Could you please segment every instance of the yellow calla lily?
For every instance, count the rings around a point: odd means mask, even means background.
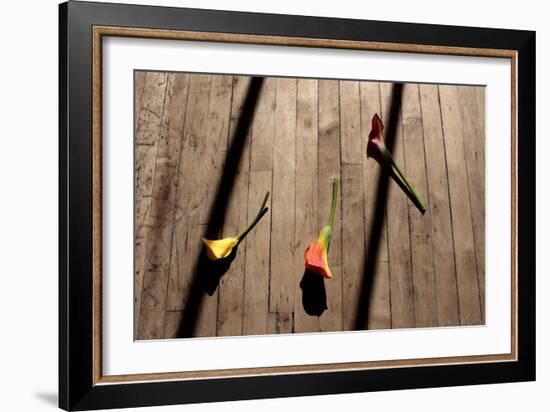
[[[209,259],[214,261],[220,259],[228,257],[231,253],[234,247],[239,243],[238,239],[233,237],[223,238],[225,239],[215,240],[209,240],[203,237],[202,240],[206,247],[206,252]]]
[[[202,240],[206,249],[206,254],[209,259],[213,261],[226,258],[230,256],[233,250],[248,233],[259,221],[268,210],[265,206],[269,196],[269,192],[267,192],[264,198],[261,206],[255,218],[241,233],[234,237],[229,237],[217,240],[210,240],[202,237]]]

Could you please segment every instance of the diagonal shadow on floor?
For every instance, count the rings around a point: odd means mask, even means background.
[[[369,310],[372,296],[373,277],[376,272],[377,266],[377,258],[380,247],[380,243],[385,216],[388,194],[390,178],[390,173],[384,172],[380,174],[377,184],[374,212],[368,239],[368,249],[366,252],[362,280],[354,326],[354,330],[361,330],[368,329]],[[393,152],[398,124],[400,120],[400,115],[402,100],[403,84],[393,84],[393,86],[388,120],[386,123],[386,132],[384,138],[385,144],[389,151]]]
[[[224,223],[230,195],[233,189],[238,169],[249,134],[255,108],[257,103],[264,79],[260,77],[252,77],[243,106],[226,158],[223,173],[218,183],[212,207],[210,211],[205,237],[213,239],[217,238]],[[207,259],[204,248],[193,267],[193,276],[188,294],[184,300],[185,304],[180,325],[176,337],[180,338],[193,336],[199,311],[205,294],[212,295],[215,291],[222,276],[227,271],[237,252],[236,247],[228,258],[213,262]]]

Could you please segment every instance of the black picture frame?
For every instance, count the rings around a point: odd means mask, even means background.
[[[66,410],[82,410],[313,395],[525,381],[535,380],[535,62],[535,32],[511,30],[281,15],[69,1],[59,6],[59,300],[59,406]],[[93,257],[92,112],[92,28],[97,25],[139,28],[277,36],[473,48],[517,51],[517,251],[517,361],[326,372],[316,372],[207,379],[94,385],[93,342],[93,287],[92,264]]]

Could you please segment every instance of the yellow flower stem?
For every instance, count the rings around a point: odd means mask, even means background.
[[[256,216],[252,222],[238,235],[237,234],[236,239],[240,242],[248,233],[259,221],[268,210],[268,208],[265,208],[270,192],[268,191],[265,195],[261,206]]]

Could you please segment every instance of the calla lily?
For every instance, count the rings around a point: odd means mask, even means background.
[[[203,238],[202,239],[206,247],[206,251],[207,257],[211,260],[215,260],[222,259],[228,257],[231,253],[233,249],[238,243],[238,239],[235,237],[229,237],[224,239],[214,240],[210,240]]]
[[[401,188],[410,198],[422,214],[424,214],[426,209],[425,208],[422,201],[399,167],[394,160],[392,155],[386,146],[382,138],[382,133],[384,126],[382,121],[378,114],[374,114],[372,121],[372,128],[368,138],[367,149],[367,157],[371,157],[378,161],[381,166],[387,168],[391,175]],[[396,170],[399,176],[397,176],[395,172]]]
[[[336,178],[333,182],[332,205],[327,225],[322,228],[316,242],[309,244],[306,249],[304,255],[306,271],[311,271],[329,279],[333,277],[328,264],[328,251],[329,251],[333,225],[337,201],[337,197],[339,182]]]
[[[209,259],[213,261],[226,258],[230,256],[233,250],[240,242],[252,229],[269,209],[265,207],[269,196],[269,192],[267,192],[264,198],[261,206],[254,220],[240,233],[234,237],[229,237],[217,240],[210,240],[202,237],[202,240],[206,249],[206,254]]]

